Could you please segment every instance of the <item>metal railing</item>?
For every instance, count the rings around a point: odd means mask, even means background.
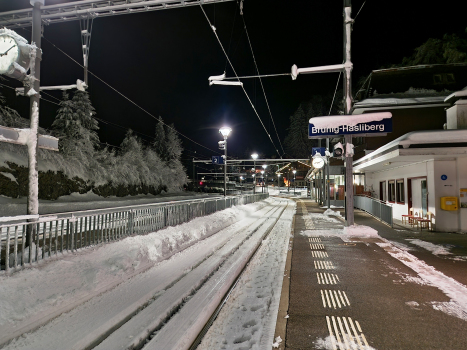
[[[225,197],[220,197],[140,205],[135,206],[90,210],[57,214],[53,216],[47,215],[40,216],[39,220],[35,222],[21,222],[0,225],[0,270],[15,271],[32,263],[68,252],[73,252],[81,248],[118,240],[124,237],[136,234],[141,235],[186,222],[194,218],[210,214],[237,205],[249,204],[268,198],[268,193],[261,194]]]
[[[391,227],[393,227],[393,207],[380,200],[364,195],[354,195],[354,207],[365,211],[383,222],[387,224]]]

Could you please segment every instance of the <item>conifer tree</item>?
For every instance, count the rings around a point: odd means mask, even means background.
[[[92,118],[95,113],[86,91],[76,91],[71,101],[65,91],[57,115],[52,125],[52,129],[54,129],[55,135],[59,137],[59,147],[60,151],[68,160],[77,162],[84,168],[86,173],[93,175],[101,167],[94,157],[96,148],[99,143],[99,139],[96,130],[98,130],[98,124],[96,120]]]

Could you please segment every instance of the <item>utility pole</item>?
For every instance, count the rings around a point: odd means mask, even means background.
[[[37,159],[38,131],[39,118],[40,90],[40,66],[42,53],[41,52],[41,7],[44,3],[44,0],[29,0],[33,7],[32,16],[32,40],[31,44],[35,44],[36,48],[36,56],[31,58],[35,60],[31,66],[29,92],[32,88],[36,93],[30,95],[30,139],[28,143],[28,160],[29,174],[28,197],[27,215],[38,215],[39,211],[38,196],[38,182]]]
[[[349,115],[352,106],[351,75],[352,68],[351,57],[351,33],[353,20],[351,18],[351,0],[343,0],[344,14],[344,55],[345,59],[344,70],[344,103],[345,109],[344,111],[345,115]],[[345,135],[345,148],[346,188],[346,200],[347,218],[346,225],[350,226],[354,225],[353,183],[352,179],[353,169],[353,150],[348,146],[352,144],[352,135]]]

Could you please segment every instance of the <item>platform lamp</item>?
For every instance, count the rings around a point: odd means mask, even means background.
[[[254,162],[254,168],[253,183],[254,195],[256,191],[256,159],[258,158],[258,154],[256,153],[254,153],[250,156],[253,158]]]
[[[266,184],[266,191],[267,193],[267,173],[266,171],[267,165],[265,164],[262,165],[263,170],[263,174],[266,173],[266,183],[264,181],[264,174],[263,177],[263,186],[264,188]]]
[[[262,178],[262,193],[264,193],[264,170],[261,170]]]
[[[219,130],[219,131],[222,135],[224,139],[224,186],[224,196],[226,196],[226,192],[227,174],[227,139],[232,130],[230,127],[221,127]]]

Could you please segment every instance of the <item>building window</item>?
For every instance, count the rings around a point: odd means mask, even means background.
[[[395,180],[389,180],[388,183],[388,201],[391,202],[395,202],[395,193],[396,195],[395,186]]]
[[[405,203],[404,190],[404,179],[400,179],[396,180],[396,190],[397,202],[402,204]]]
[[[386,202],[386,181],[382,181],[381,183],[380,181],[380,200],[384,202]]]

